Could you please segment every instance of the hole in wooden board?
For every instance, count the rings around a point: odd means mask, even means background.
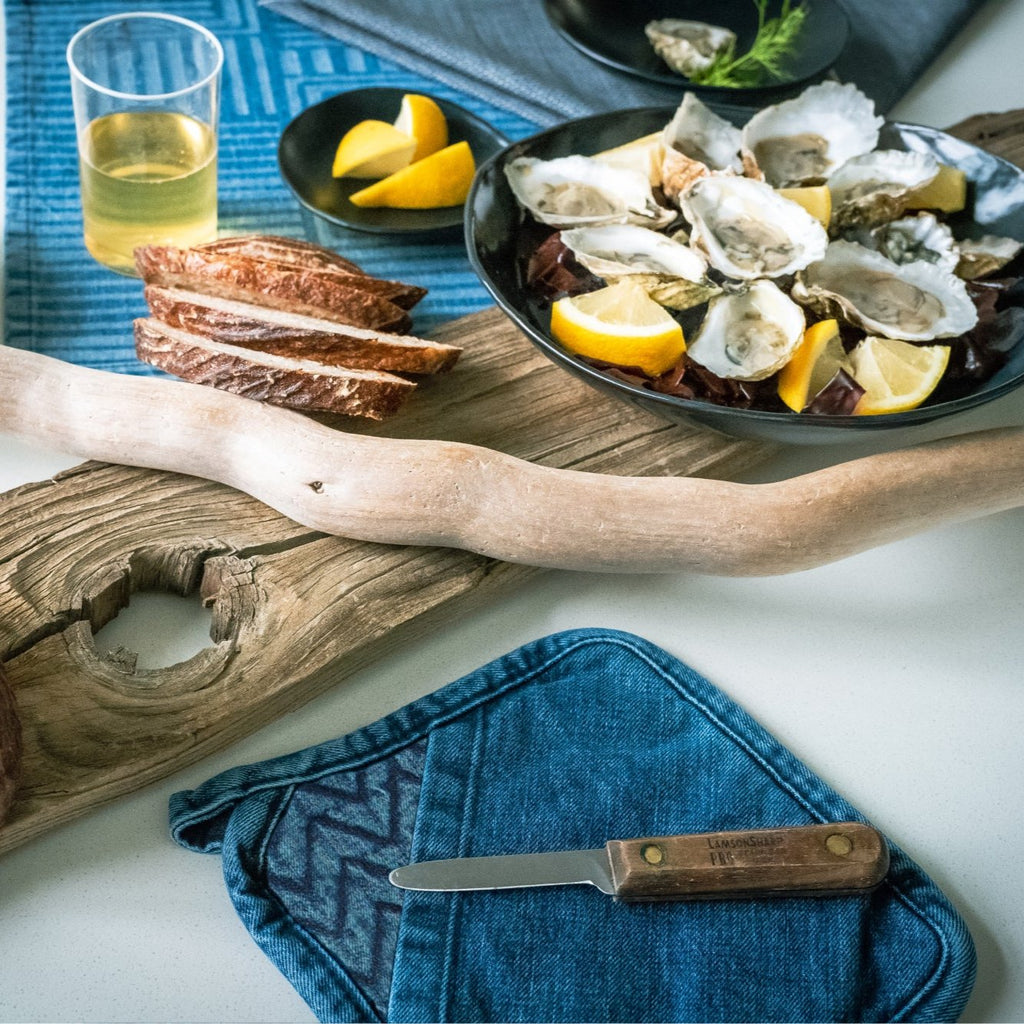
[[[212,646],[211,636],[212,616],[210,609],[204,607],[198,594],[186,597],[162,591],[136,591],[131,594],[129,604],[94,634],[94,643],[101,656],[113,655],[113,660],[123,661],[132,660],[117,652],[126,651],[135,655],[134,668],[141,670],[160,669],[186,661],[202,650]]]

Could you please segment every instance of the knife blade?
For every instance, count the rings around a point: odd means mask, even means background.
[[[641,901],[856,894],[870,891],[882,881],[889,867],[888,845],[876,829],[856,821],[813,825],[664,836],[608,841],[603,848],[423,861],[392,869],[388,879],[398,888],[431,891],[469,891],[580,884],[592,884],[604,893],[625,901]]]

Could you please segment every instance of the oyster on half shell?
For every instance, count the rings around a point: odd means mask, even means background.
[[[880,253],[853,242],[841,240],[830,243],[824,257],[799,273],[791,294],[800,303],[825,316],[837,316],[873,334],[906,341],[927,341],[935,338],[956,337],[971,329],[977,322],[977,311],[962,280],[932,263],[920,261],[897,265]]]
[[[688,77],[709,67],[718,55],[736,44],[737,37],[730,29],[697,21],[674,18],[665,18],[648,22],[645,26],[645,33],[653,49],[672,70]]]
[[[780,369],[789,361],[802,339],[805,325],[805,312],[772,281],[762,279],[739,291],[722,294],[712,299],[700,328],[687,349],[688,356],[720,377],[751,381],[764,379]]]
[[[728,121],[713,112],[693,93],[688,92],[661,134],[662,151],[661,182],[666,195],[674,200],[697,179],[713,171],[742,174],[744,169],[741,157],[742,132]]]
[[[919,261],[932,263],[944,270],[952,272],[956,269],[959,257],[959,248],[950,228],[929,211],[912,216],[906,216],[855,234],[849,238],[881,253],[896,264],[902,264]]]
[[[872,226],[890,221],[902,215],[912,192],[934,179],[939,172],[939,162],[930,154],[892,150],[877,150],[855,156],[846,161],[829,176],[827,184],[831,193],[833,206],[831,226],[833,230],[856,224]]]
[[[1024,248],[1024,243],[1014,239],[991,235],[985,235],[977,239],[964,239],[959,242],[959,261],[956,267],[956,275],[970,281],[996,272],[1015,258]]]
[[[615,224],[563,230],[560,234],[561,240],[573,253],[577,260],[593,274],[612,284],[627,276],[640,284],[650,296],[662,305],[681,310],[698,305],[721,290],[706,278],[707,264],[703,257],[693,249],[669,236],[637,225]]]
[[[828,178],[832,171],[852,157],[873,150],[877,145],[883,118],[875,114],[873,102],[853,85],[827,81],[808,88],[797,97],[765,108],[753,116],[743,128],[743,146],[752,156],[770,184],[780,188],[820,182]]]
[[[505,166],[505,175],[518,202],[540,222],[561,228],[590,224],[633,223],[651,227],[664,227],[676,217],[675,211],[660,206],[654,198],[648,178],[640,171],[612,165],[590,157],[572,155],[549,160],[520,156]]]
[[[683,214],[692,226],[691,242],[704,251],[713,267],[727,276],[739,280],[751,280],[762,277],[774,278],[792,273],[823,257],[828,243],[827,232],[820,222],[797,203],[784,197],[764,182],[733,175],[711,175],[699,179],[679,198]]]

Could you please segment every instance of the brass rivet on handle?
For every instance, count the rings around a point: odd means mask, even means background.
[[[828,836],[825,841],[826,850],[837,856],[844,857],[850,854],[853,848],[853,843],[847,835],[839,833],[835,833]]]
[[[650,843],[645,845],[640,849],[641,856],[646,863],[657,866],[662,864],[664,860],[664,851],[658,844]]]

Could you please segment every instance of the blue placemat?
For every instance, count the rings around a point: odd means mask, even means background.
[[[522,117],[321,34],[246,0],[182,0],[173,4],[134,0],[129,9],[169,11],[204,24],[220,38],[225,50],[219,169],[219,205],[221,234],[260,232],[310,238],[337,249],[372,273],[415,281],[431,291],[414,313],[414,331],[427,334],[435,325],[488,306],[488,297],[470,267],[458,236],[432,244],[359,233],[322,224],[302,209],[281,180],[277,166],[277,143],[284,126],[301,110],[329,96],[349,89],[383,85],[440,96],[462,104],[514,139],[531,133],[536,126]],[[125,3],[7,0],[7,116],[5,258],[5,342],[82,365],[135,374],[158,373],[135,358],[130,321],[146,312],[140,283],[105,270],[91,259],[82,242],[74,127],[65,51],[70,36],[89,21],[127,9]]]

